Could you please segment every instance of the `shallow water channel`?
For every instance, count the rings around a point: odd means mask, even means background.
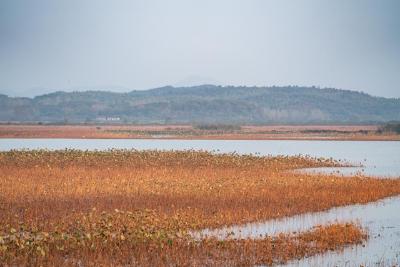
[[[278,155],[308,155],[316,157],[331,157],[338,160],[340,159],[361,167],[353,168],[321,168],[302,170],[303,171],[318,173],[322,172],[335,173],[339,175],[360,174],[385,178],[400,178],[400,142],[368,141],[328,141],[242,140],[170,140],[98,139],[0,139],[0,150],[5,151],[13,149],[80,149],[84,150],[131,149],[183,150],[187,149],[204,150],[220,153],[235,152],[241,154]],[[335,222],[358,222],[368,230],[370,237],[367,244],[347,247],[342,251],[334,251],[299,260],[289,262],[286,266],[400,266],[400,196],[388,198],[373,203],[334,208],[324,212],[310,213],[274,220],[230,227],[214,230],[205,230],[194,235],[198,238],[202,235],[214,236],[218,238],[225,238],[229,232],[231,238],[258,238],[283,232],[295,232],[307,230],[317,225]]]
[[[357,222],[367,229],[370,236],[366,244],[349,247],[341,252],[330,252],[297,261],[290,262],[287,266],[359,266],[362,264],[369,266],[373,266],[385,263],[385,266],[393,266],[393,264],[400,264],[400,197],[394,197],[381,200],[377,202],[361,205],[354,205],[334,208],[323,212],[309,213],[263,222],[252,223],[212,230],[206,229],[198,233],[194,233],[194,237],[199,238],[210,236],[220,239],[233,238],[249,238],[256,239],[275,235],[283,232],[288,233],[308,230],[316,226],[336,222]]]

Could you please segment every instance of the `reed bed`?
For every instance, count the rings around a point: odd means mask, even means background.
[[[400,180],[382,180],[363,177],[337,177],[330,175],[311,175],[287,172],[295,168],[339,166],[345,164],[331,159],[318,159],[304,156],[284,157],[263,157],[255,155],[217,154],[201,151],[140,151],[122,150],[100,151],[79,151],[73,150],[53,151],[37,150],[33,151],[0,152],[0,261],[5,265],[34,265],[119,266],[126,265],[171,266],[236,265],[271,264],[305,256],[361,242],[366,238],[365,232],[355,224],[321,226],[308,232],[266,238],[259,240],[240,240],[220,241],[208,238],[202,241],[192,240],[187,231],[264,220],[314,211],[320,211],[336,206],[368,202],[400,194]]]
[[[245,126],[231,125],[129,125],[41,125],[30,124],[24,125],[0,124],[0,138],[82,138],[86,139],[101,138],[112,138],[110,139],[131,138],[138,139],[142,138],[183,139],[209,139],[252,140],[400,140],[400,135],[394,133],[389,131],[383,131],[375,125],[309,125],[305,126],[293,125]]]

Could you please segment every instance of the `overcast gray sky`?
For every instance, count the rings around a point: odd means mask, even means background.
[[[400,97],[400,1],[396,0],[274,0],[141,0],[58,0],[0,0],[0,93],[19,95],[38,94],[50,90],[60,90],[106,88],[118,91],[136,89],[145,89],[167,85],[190,85],[202,83],[212,83],[226,85],[310,85],[357,90],[379,96]]]

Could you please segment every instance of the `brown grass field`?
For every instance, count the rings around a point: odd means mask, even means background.
[[[400,135],[389,133],[377,133],[378,125],[306,125],[302,126],[296,125],[245,126],[243,126],[238,130],[211,130],[199,129],[190,125],[14,125],[2,124],[0,127],[0,138],[108,138],[139,138],[186,139],[219,139],[242,140],[389,140],[400,140]]]
[[[332,160],[303,157],[273,157],[241,156],[234,154],[217,155],[199,151],[131,151],[117,150],[102,152],[65,150],[56,152],[42,151],[20,151],[0,152],[0,265],[5,266],[222,266],[246,266],[279,263],[331,250],[341,249],[348,245],[361,243],[367,239],[366,231],[355,223],[323,225],[307,232],[285,234],[254,240],[230,240],[222,241],[211,238],[195,241],[187,231],[266,220],[308,212],[325,210],[332,207],[373,201],[386,197],[400,194],[400,180],[382,180],[363,177],[337,177],[329,175],[312,175],[290,172],[296,168],[340,165]]]

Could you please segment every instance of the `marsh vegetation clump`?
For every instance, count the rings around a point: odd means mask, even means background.
[[[80,266],[139,265],[158,266],[177,265],[181,266],[206,265],[238,265],[271,264],[343,247],[350,244],[357,244],[366,239],[366,232],[354,223],[325,225],[307,232],[266,237],[259,240],[218,240],[211,238],[196,241],[188,233],[192,231],[265,220],[309,212],[326,210],[332,207],[373,201],[400,193],[400,180],[382,180],[363,177],[338,177],[331,175],[311,175],[289,171],[297,168],[341,166],[331,159],[321,159],[303,156],[266,156],[227,154],[218,154],[202,151],[144,151],[126,150],[92,151],[64,150],[59,151],[27,150],[0,152],[0,261],[6,265]]]

